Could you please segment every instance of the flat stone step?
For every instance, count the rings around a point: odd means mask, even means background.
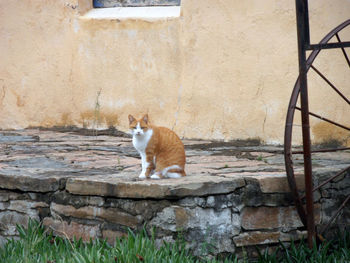
[[[69,178],[66,187],[67,191],[73,194],[84,195],[111,196],[125,198],[136,198],[145,199],[152,198],[157,199],[180,198],[188,196],[205,196],[209,195],[230,193],[245,185],[245,180],[241,177],[232,177],[201,175],[192,175],[176,179],[164,179],[155,181],[150,179],[146,180],[138,180],[138,177],[129,173],[129,174],[104,175],[83,177]]]
[[[9,143],[26,142],[35,142],[39,141],[39,137],[37,136],[30,136],[22,135],[18,133],[8,133],[4,132],[6,133],[0,133],[0,143]]]
[[[147,180],[139,180],[138,176],[141,169],[141,161],[131,142],[131,138],[102,135],[98,136],[87,136],[78,132],[57,131],[33,129],[16,131],[0,131],[0,188],[36,192],[52,192],[65,189],[73,194],[80,195],[111,196],[123,198],[152,198],[156,199],[179,198],[187,196],[204,196],[230,193],[243,186],[248,182],[258,182],[263,192],[288,192],[282,150],[281,146],[265,146],[251,140],[245,147],[244,142],[234,143],[215,142],[196,140],[184,140],[187,155],[186,172],[188,176],[177,179]],[[349,165],[350,161],[350,151],[344,151],[335,153],[321,153],[313,155],[314,174],[323,180],[331,174],[333,170],[339,170]],[[302,160],[295,160],[295,174],[302,174],[303,169]],[[301,186],[303,179],[298,178]]]

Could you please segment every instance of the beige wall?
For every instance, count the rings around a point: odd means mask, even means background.
[[[95,20],[82,17],[91,7],[90,0],[0,1],[0,128],[22,128],[33,126],[73,125],[98,128],[114,125],[119,129],[127,131],[127,114],[139,115],[148,112],[153,123],[173,128],[181,137],[225,140],[254,138],[258,137],[269,143],[282,143],[286,111],[291,91],[297,76],[297,51],[294,1],[290,0],[182,0],[182,10],[179,18],[156,21],[128,20]],[[342,0],[316,0],[310,1],[311,41],[316,42],[337,25],[349,18],[350,2]],[[311,103],[316,111],[331,115],[338,121],[348,124],[350,119],[347,105],[341,102],[333,93],[321,92],[318,87],[325,84],[315,77],[309,81],[316,86]],[[320,57],[320,66],[332,73],[340,86],[344,85],[350,98],[349,76],[343,56],[331,51],[335,58],[330,61],[327,56]],[[334,134],[334,130],[317,121],[312,129],[313,140],[323,140]],[[340,130],[340,139],[348,135]]]

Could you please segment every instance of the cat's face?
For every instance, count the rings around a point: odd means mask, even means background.
[[[149,127],[148,118],[148,114],[145,114],[142,118],[138,120],[136,119],[131,115],[128,116],[129,120],[129,127],[131,132],[133,136],[141,136],[145,134]]]

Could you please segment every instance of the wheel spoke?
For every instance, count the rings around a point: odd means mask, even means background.
[[[316,187],[314,188],[312,192],[315,192],[316,191],[325,185],[330,182],[344,173],[349,171],[350,170],[350,166],[348,167],[347,167],[340,171],[336,174],[325,181]],[[305,198],[305,195],[304,195],[300,198],[301,200]]]
[[[344,147],[342,148],[330,148],[326,149],[312,150],[311,153],[317,153],[328,152],[332,152],[346,150],[350,150],[350,147]],[[292,151],[292,154],[303,154],[303,151]]]
[[[342,170],[335,175],[330,178],[316,187],[313,191],[315,191],[319,189],[325,185],[339,176],[344,173],[349,171],[350,170],[350,166]]]
[[[323,74],[312,65],[311,64],[311,68],[323,79],[333,88],[333,90],[337,92],[339,96],[340,95],[349,105],[350,103],[350,101],[335,87]]]
[[[343,53],[347,62],[349,67],[350,67],[350,61],[344,48],[345,47],[341,47]],[[336,37],[339,43],[340,42],[341,42],[340,38],[338,34],[339,33],[336,33]]]
[[[341,205],[333,216],[325,227],[321,232],[322,233],[323,233],[328,229],[330,225],[339,215],[341,211],[345,206],[346,204],[350,199],[350,195],[347,196],[347,197]]]
[[[350,131],[350,128],[335,122],[321,116],[311,112],[309,112],[310,115],[317,118],[330,123],[334,125],[344,129]],[[295,109],[297,109],[301,111],[301,108],[296,106]]]

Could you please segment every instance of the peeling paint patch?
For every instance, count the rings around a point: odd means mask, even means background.
[[[25,105],[24,99],[19,95],[16,94],[16,103],[17,107],[24,107]]]
[[[135,30],[128,30],[127,33],[128,37],[132,39],[134,39],[136,37],[137,33],[137,31]]]
[[[73,29],[76,34],[79,30],[80,28],[79,22],[75,19],[73,22]]]
[[[4,82],[4,80],[2,79],[0,79],[0,88],[1,86],[0,93],[0,100],[1,104],[2,104],[5,98],[6,92],[6,88]]]
[[[177,108],[175,114],[175,122],[173,126],[173,130],[177,124],[178,120],[179,112],[181,108],[181,104],[182,92],[183,88],[181,84],[178,91],[177,106]]]
[[[100,111],[98,112],[94,110],[88,110],[81,113],[80,114],[81,119],[80,120],[80,124],[85,128],[96,128],[94,129],[100,128],[113,127],[118,124],[119,124],[119,118],[118,114],[113,112],[109,110],[104,111]]]
[[[127,105],[135,105],[135,100],[131,99],[120,99],[116,100],[109,100],[111,101],[107,102],[107,105],[109,105],[109,107],[113,109],[117,108],[121,108]]]
[[[317,143],[323,144],[327,142],[334,141],[340,141],[338,142],[344,145],[350,146],[350,132],[343,129],[326,122],[320,122],[312,127],[312,132],[314,136],[314,142]]]
[[[69,126],[74,124],[71,116],[71,113],[70,113],[66,112],[68,113],[63,113],[61,117],[61,122],[60,126]]]

